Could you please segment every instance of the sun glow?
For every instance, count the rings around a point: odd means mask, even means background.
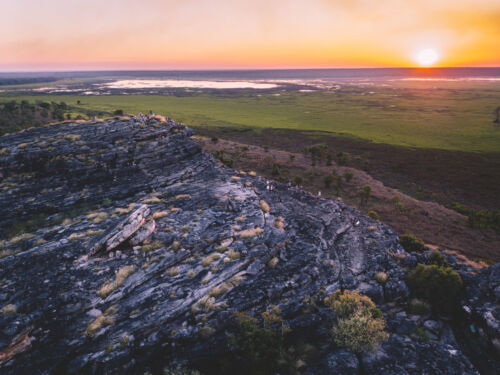
[[[428,49],[424,49],[418,52],[417,56],[416,57],[416,61],[420,66],[425,67],[429,67],[435,65],[438,60],[439,60],[439,56],[437,52],[433,49],[429,48]]]

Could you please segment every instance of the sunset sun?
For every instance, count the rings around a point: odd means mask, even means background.
[[[416,61],[420,66],[425,67],[429,67],[435,65],[438,60],[439,60],[439,56],[435,49],[428,48],[419,51],[416,56]]]

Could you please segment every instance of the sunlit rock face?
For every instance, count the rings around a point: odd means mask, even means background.
[[[29,130],[0,138],[0,171],[2,178],[0,193],[0,228],[3,234],[0,264],[0,370],[2,374],[62,373],[67,374],[135,374],[150,371],[157,373],[170,362],[204,363],[226,352],[226,336],[236,311],[258,317],[271,306],[279,306],[284,323],[293,334],[315,343],[319,353],[314,363],[307,363],[303,371],[310,374],[344,373],[397,374],[434,373],[477,374],[455,338],[448,322],[406,314],[409,292],[401,259],[418,257],[406,254],[399,244],[397,235],[388,227],[370,219],[340,202],[320,198],[279,183],[270,191],[264,179],[223,167],[193,140],[191,130],[171,120],[114,119],[102,122],[68,123]],[[390,337],[375,353],[359,356],[331,345],[332,312],[322,303],[324,297],[338,289],[358,289],[371,298],[384,313]],[[461,267],[469,286],[478,278],[488,280],[468,308],[471,314],[479,310],[492,327],[496,323],[494,290],[498,289],[500,274],[492,271],[473,276],[466,267]],[[434,336],[427,342],[417,341],[412,334],[417,326],[426,324]],[[32,224],[24,234],[13,237],[8,234],[31,220]],[[373,279],[376,272],[385,272],[389,278],[383,286]],[[494,327],[485,336],[495,337]]]

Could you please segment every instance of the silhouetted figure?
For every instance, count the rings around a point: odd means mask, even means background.
[[[496,115],[496,120],[495,118],[494,123],[499,124],[500,122],[500,106],[498,107],[497,107],[495,111]]]

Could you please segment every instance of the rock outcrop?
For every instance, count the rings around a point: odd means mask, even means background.
[[[319,354],[316,361],[304,364],[304,374],[476,374],[478,366],[468,350],[448,320],[408,314],[407,307],[409,297],[405,269],[413,261],[425,261],[425,254],[406,254],[392,230],[340,202],[323,199],[279,183],[271,192],[262,178],[223,167],[194,141],[190,130],[177,122],[154,119],[144,122],[118,119],[94,123],[69,123],[28,130],[0,138],[0,229],[4,240],[0,244],[0,373],[5,374],[115,374],[159,372],[163,366],[175,362],[202,363],[225,352],[225,333],[235,312],[245,312],[255,317],[277,305],[290,332],[317,343]],[[387,322],[390,338],[374,353],[359,356],[330,344],[331,312],[321,304],[322,298],[338,289],[357,289],[377,303]],[[470,318],[464,329],[474,323],[478,342],[487,347],[499,347],[499,322],[500,274],[498,265],[479,273],[455,262],[467,287],[463,303]],[[418,340],[413,333],[421,325],[430,334],[430,341]],[[381,271],[388,276],[385,285],[376,281],[373,276]],[[496,367],[494,348],[488,360],[490,368]],[[8,236],[17,228],[24,228],[27,233]]]

